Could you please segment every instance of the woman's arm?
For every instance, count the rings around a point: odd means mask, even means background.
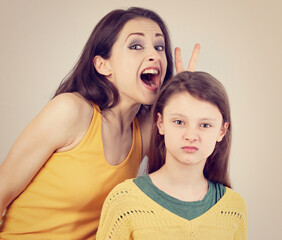
[[[28,125],[23,131],[13,145],[0,167],[0,215],[2,218],[2,213],[12,200],[16,198],[26,187],[54,151],[64,151],[72,148],[79,143],[87,129],[92,115],[86,111],[88,103],[80,97],[74,94],[61,94],[48,103],[44,108]]]

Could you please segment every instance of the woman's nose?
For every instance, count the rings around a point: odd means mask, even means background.
[[[148,54],[147,57],[148,61],[156,61],[160,60],[160,56],[158,51],[154,48],[152,48],[152,50],[151,48],[149,52],[148,50]]]

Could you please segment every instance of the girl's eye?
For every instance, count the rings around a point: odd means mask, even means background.
[[[139,44],[133,44],[135,45],[131,45],[129,48],[129,49],[134,50],[141,50],[142,48],[143,47]]]
[[[174,120],[174,123],[178,125],[184,125],[184,122],[180,120]]]
[[[165,47],[164,49],[164,46],[160,45],[158,46],[157,46],[154,48],[158,51],[164,51]]]
[[[211,125],[207,123],[204,123],[200,124],[200,127],[206,128],[210,128],[211,126]]]

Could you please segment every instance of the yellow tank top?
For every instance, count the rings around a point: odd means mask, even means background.
[[[69,151],[53,154],[21,195],[12,202],[6,212],[0,235],[0,239],[13,240],[19,239],[56,240],[80,240],[94,239],[97,229],[103,202],[110,191],[119,183],[129,178],[133,178],[137,176],[138,171],[141,160],[141,135],[137,119],[135,118],[132,125],[132,145],[129,153],[126,159],[120,165],[112,166],[106,162],[104,155],[101,131],[102,116],[98,107],[94,107],[94,112],[92,120],[88,130],[82,141],[73,149]]]

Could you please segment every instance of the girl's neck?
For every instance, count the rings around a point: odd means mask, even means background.
[[[208,190],[208,180],[204,177],[202,168],[192,167],[182,168],[177,170],[172,167],[165,164],[164,166],[154,173],[150,174],[150,177],[154,185],[169,195],[183,201],[198,201],[203,199],[206,194]]]

